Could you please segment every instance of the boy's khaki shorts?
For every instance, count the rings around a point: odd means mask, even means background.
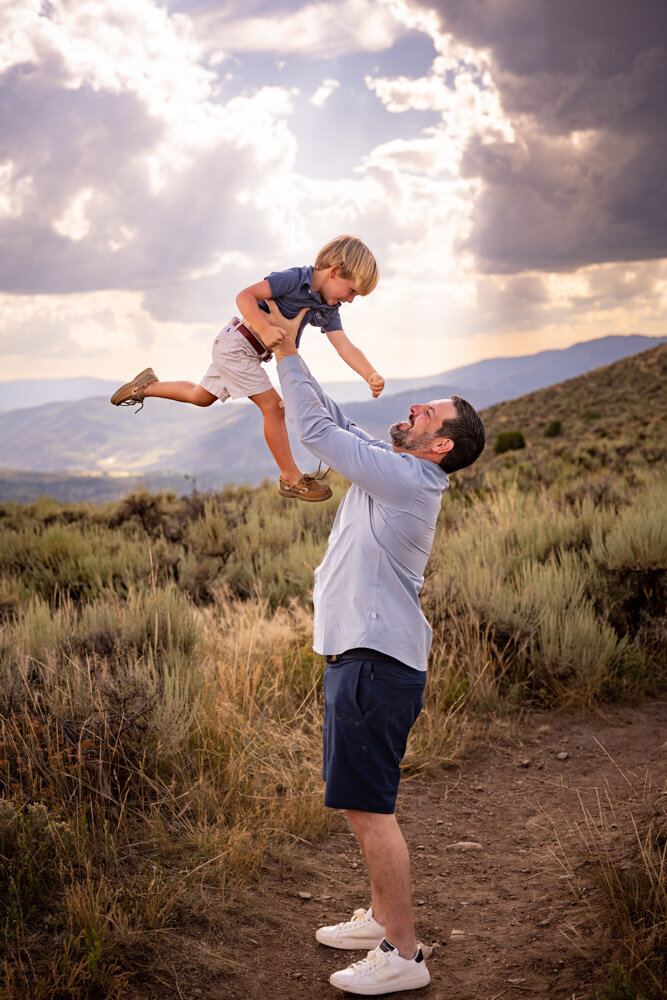
[[[212,363],[201,380],[200,385],[223,402],[230,398],[235,399],[253,396],[272,388],[272,384],[257,354],[251,345],[238,331],[234,322],[230,321],[215,338],[212,349]]]

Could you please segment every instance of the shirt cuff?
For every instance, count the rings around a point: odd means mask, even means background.
[[[277,362],[276,369],[279,374],[284,371],[298,368],[303,366],[299,355],[288,355]]]

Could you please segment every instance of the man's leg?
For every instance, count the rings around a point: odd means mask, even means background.
[[[407,846],[394,815],[390,814],[371,813],[354,810],[344,810],[359,840],[368,869],[371,884],[373,917],[386,928],[386,938],[406,960],[413,958],[417,950],[412,910],[410,864]]]

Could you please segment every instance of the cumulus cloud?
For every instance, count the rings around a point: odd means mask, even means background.
[[[340,86],[340,82],[331,78],[326,78],[310,98],[310,103],[318,107],[322,108],[328,99]]]
[[[237,7],[207,5],[200,9],[194,23],[197,36],[208,49],[218,48],[227,53],[264,52],[282,56],[299,54],[308,58],[335,57],[349,53],[382,51],[390,47],[406,29],[385,4],[370,0],[328,0],[324,2],[307,3],[287,8],[277,5],[255,5],[254,10],[245,8],[241,17]]]
[[[71,374],[68,359],[80,357],[88,374],[152,365],[177,377],[198,377],[207,363],[210,333],[232,313],[237,290],[277,267],[311,262],[316,249],[337,232],[355,231],[376,251],[382,272],[380,290],[344,312],[345,328],[386,371],[420,375],[497,352],[493,337],[530,352],[558,342],[625,329],[657,333],[667,287],[664,265],[665,180],[657,165],[664,153],[665,128],[657,107],[665,70],[659,12],[644,0],[626,18],[619,0],[600,1],[510,0],[334,0],[326,3],[297,0],[116,0],[13,0],[0,14],[0,293],[0,339],[9,373],[18,375],[28,344],[32,375]],[[301,130],[316,126],[355,155],[345,121],[335,117],[345,94],[346,116],[377,114],[377,145],[368,142],[335,178],[299,169]],[[323,337],[305,338],[306,356],[335,377],[351,377]],[[382,53],[415,31],[433,43],[399,47],[401,73],[389,76],[387,56],[359,59],[362,53]],[[304,92],[275,85],[277,60],[304,67]],[[314,57],[338,60],[319,86]],[[653,30],[644,25],[651,6]]]
[[[631,5],[623,0],[536,0],[528,5],[521,0],[478,0],[472,4],[454,0],[415,0],[415,6],[439,14],[441,35],[473,50],[479,66],[486,63],[503,112],[513,131],[512,138],[491,129],[472,134],[461,164],[465,175],[481,184],[469,233],[459,247],[474,253],[479,266],[489,272],[515,272],[534,269],[570,269],[607,261],[653,260],[667,254],[667,127],[663,96],[667,89],[667,8],[658,0],[639,0]]]
[[[149,0],[126,0],[115,5],[113,18],[102,0],[80,0],[75,6],[58,2],[40,6],[25,0],[12,7],[0,54],[0,109],[4,124],[0,140],[0,285],[5,291],[43,293],[114,288],[144,288],[188,278],[192,271],[211,269],[222,245],[245,249],[262,223],[247,191],[262,184],[267,171],[289,169],[297,145],[284,122],[292,111],[292,95],[283,88],[260,87],[251,95],[237,95],[225,104],[218,100],[214,75],[201,65],[201,51],[182,16],[171,17]]]

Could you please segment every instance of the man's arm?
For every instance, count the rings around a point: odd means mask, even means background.
[[[318,458],[380,501],[396,506],[403,505],[408,497],[413,496],[417,481],[418,471],[410,457],[394,453],[389,444],[375,442],[366,435],[362,437],[354,425],[342,426],[337,422],[315,389],[309,370],[294,348],[281,344],[277,350],[279,375],[286,413],[303,444]]]
[[[390,445],[386,442],[377,439],[355,424],[345,416],[338,405],[323,389],[312,374],[305,363],[302,364],[312,386],[320,401],[336,424],[340,427],[356,435],[363,440],[374,443],[389,450]],[[289,355],[298,355],[296,344],[296,337],[304,315],[308,311],[306,306],[293,318],[288,319],[282,315],[275,301],[271,300],[267,302],[272,321],[286,330],[286,339],[276,354],[276,360]]]
[[[411,457],[395,453],[388,444],[373,441],[346,420],[338,408],[317,385],[296,348],[296,336],[300,316],[292,320],[284,320],[287,337],[276,349],[277,368],[287,415],[302,442],[313,454],[378,500],[396,506],[402,506],[414,493],[421,474]],[[278,312],[275,303],[271,303],[270,309]]]
[[[341,358],[370,385],[373,398],[378,398],[384,387],[384,379],[378,373],[359,348],[353,344],[342,330],[326,331],[327,337]]]

